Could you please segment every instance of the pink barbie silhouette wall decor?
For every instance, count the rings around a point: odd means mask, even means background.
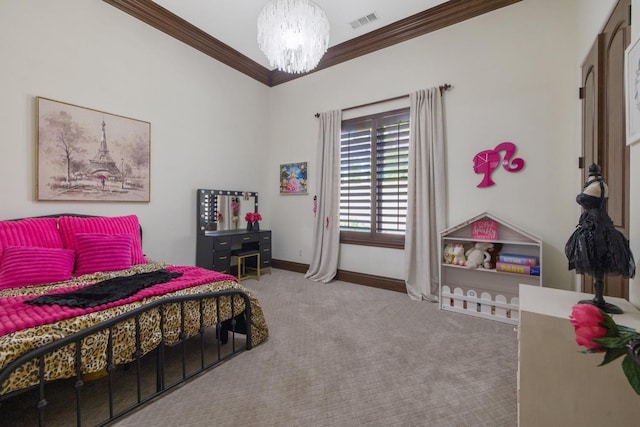
[[[508,142],[502,142],[496,146],[493,150],[485,150],[480,152],[475,155],[473,160],[474,164],[474,172],[478,174],[484,174],[482,181],[476,186],[481,188],[492,186],[496,183],[491,179],[491,175],[501,162],[502,163],[503,168],[509,172],[518,172],[523,168],[525,163],[522,158],[512,158],[516,150],[515,144]],[[501,161],[501,151],[505,152],[504,157]]]

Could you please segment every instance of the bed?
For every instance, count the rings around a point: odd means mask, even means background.
[[[192,266],[177,266],[146,259],[142,252],[141,229],[136,216],[102,217],[63,214],[0,222],[0,419],[10,424],[33,423],[49,425],[50,401],[61,394],[61,387],[67,385],[67,394],[73,396],[76,425],[105,425],[199,374],[265,341],[268,336],[268,330],[259,301],[232,276]],[[122,403],[114,392],[114,382],[129,377],[127,389],[135,388],[132,402]],[[85,392],[93,393],[99,383],[106,396],[101,415],[91,414],[93,396],[87,397]],[[145,367],[153,365],[154,386],[150,392],[146,387]],[[177,370],[167,366],[170,355],[179,372],[170,379],[167,372]],[[25,416],[25,408],[34,412]]]

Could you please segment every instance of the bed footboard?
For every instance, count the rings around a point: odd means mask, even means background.
[[[222,291],[166,298],[156,301],[50,343],[23,355],[5,367],[0,373],[0,389],[5,391],[12,378],[26,374],[35,376],[31,386],[0,395],[0,419],[5,417],[4,410],[11,412],[16,400],[33,409],[29,424],[50,425],[48,414],[49,400],[57,393],[61,382],[70,392],[69,400],[75,401],[75,413],[76,425],[105,425],[190,379],[214,367],[244,351],[252,349],[251,328],[251,302],[249,296],[241,289],[229,289]],[[93,400],[97,389],[87,379],[86,358],[94,356],[86,354],[86,343],[97,338],[106,340],[102,378],[92,382],[101,382],[100,391],[106,393],[102,410],[103,415],[88,414],[93,409],[93,403],[87,404],[89,394]],[[70,379],[49,381],[47,374],[51,360],[59,362],[53,355],[66,349],[72,356],[76,376]],[[123,370],[129,381],[136,383],[133,401],[123,406],[115,392],[114,382],[118,374],[122,377]],[[129,335],[136,339],[125,349],[135,348],[132,355],[127,354],[128,363],[119,366],[114,361],[123,347],[118,341],[122,336],[123,324]],[[155,387],[150,391],[142,385],[149,377],[143,377],[143,367],[155,364]],[[150,332],[140,324],[143,316],[155,316],[158,327]],[[155,334],[153,349],[141,337]],[[170,335],[166,331],[168,322],[179,323],[177,330],[173,325]],[[64,423],[72,422],[68,411]],[[169,361],[172,374],[167,375]],[[19,399],[12,398],[21,394]]]

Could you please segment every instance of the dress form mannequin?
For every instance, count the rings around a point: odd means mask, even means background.
[[[626,237],[616,229],[607,212],[608,188],[601,175],[599,166],[593,163],[589,168],[589,177],[586,182],[581,193],[576,198],[577,203],[581,205],[583,210],[575,230],[567,242],[565,248],[565,253],[569,262],[569,270],[575,269],[578,274],[593,274],[595,295],[593,300],[580,301],[580,303],[588,303],[596,306],[608,313],[618,314],[623,312],[620,308],[612,304],[606,303],[603,297],[604,291],[604,275],[621,275],[628,278],[635,276],[635,263]]]

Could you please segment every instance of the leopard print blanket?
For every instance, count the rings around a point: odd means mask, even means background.
[[[0,336],[0,371],[17,358],[44,345],[164,297],[155,295],[146,299],[43,325],[21,330]],[[141,350],[144,355],[159,345],[163,335],[168,346],[180,340],[182,318],[179,304],[168,304],[163,306],[164,315],[163,332],[160,331],[160,311],[157,307],[140,316]],[[230,289],[239,289],[248,294],[251,302],[251,340],[254,347],[268,338],[268,330],[259,301],[245,288],[234,280],[222,280],[176,291],[164,296],[192,295],[205,292],[212,292]],[[42,295],[52,290],[120,276],[153,271],[167,266],[167,264],[151,261],[147,264],[139,264],[128,270],[80,276],[72,280],[56,284],[1,290],[0,296]],[[81,351],[81,372],[85,374],[102,371],[106,368],[108,333],[104,331],[90,336],[83,340]],[[136,351],[134,321],[130,320],[117,325],[111,330],[114,364],[124,364],[134,360]],[[69,345],[45,356],[45,381],[76,376],[74,345]],[[34,360],[24,364],[0,385],[0,395],[29,387],[38,383],[38,363]],[[198,333],[201,326],[198,302],[185,303],[185,334],[189,337]],[[232,310],[231,298],[220,298],[220,320],[224,321],[244,311],[244,299],[236,295]],[[210,326],[216,323],[217,309],[215,300],[204,300],[203,326]]]

